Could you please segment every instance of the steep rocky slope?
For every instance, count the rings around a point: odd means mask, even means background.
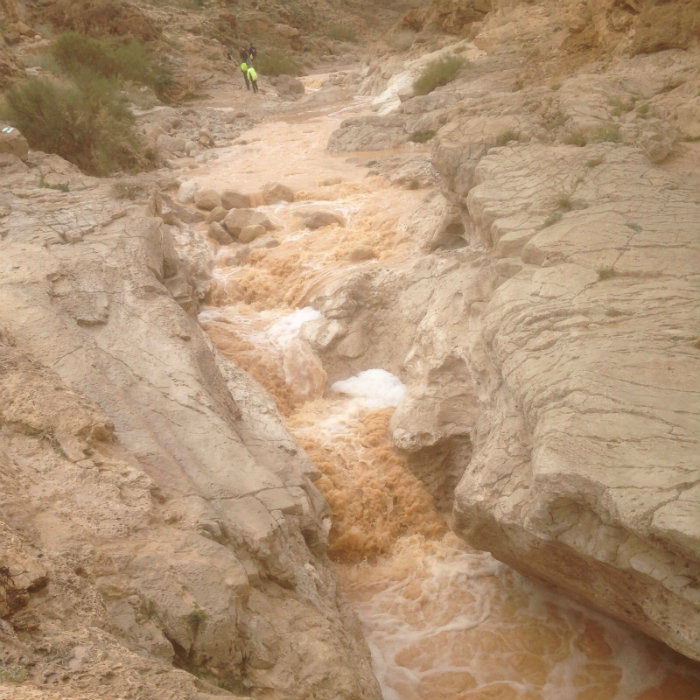
[[[38,168],[49,177],[51,158],[38,158],[5,180],[1,298],[2,376],[0,380],[3,505],[2,665],[59,693],[138,697],[196,695],[254,687],[285,696],[377,696],[366,650],[343,603],[336,600],[335,586],[324,551],[326,507],[312,484],[316,469],[288,436],[270,399],[247,375],[222,362],[193,319],[174,301],[173,292],[190,305],[207,273],[210,251],[184,226],[168,226],[155,209],[150,217],[142,204],[127,211],[107,186],[64,169],[64,177],[73,177],[70,193],[35,188]],[[172,668],[172,664],[209,679],[207,684]],[[324,665],[336,668],[330,680]]]
[[[529,3],[439,3],[407,13],[359,71],[301,103],[308,111],[355,89],[375,97],[375,114],[346,121],[328,143],[334,153],[407,144],[414,133],[436,131],[430,152],[371,154],[371,172],[409,190],[426,188],[426,199],[396,227],[415,243],[415,256],[398,266],[369,261],[346,277],[308,285],[302,299],[322,313],[309,335],[330,381],[378,364],[402,377],[408,392],[391,420],[391,435],[467,541],[697,659],[699,621],[698,422],[698,50],[694,42],[697,11],[686,3]],[[165,154],[165,169],[119,184],[138,193],[134,203],[121,199],[112,182],[87,178],[59,159],[3,141],[0,202],[0,513],[0,695],[7,697],[207,697],[252,694],[261,697],[378,697],[367,650],[351,612],[338,594],[326,553],[328,510],[313,484],[318,471],[288,435],[272,400],[253,379],[220,357],[192,317],[208,290],[214,242],[201,236],[202,212],[176,201],[177,184],[253,123],[289,107],[266,85],[265,103],[252,108],[231,86],[222,40],[203,57],[200,39],[224,9],[215,3],[200,14],[154,4],[149,15],[168,35],[182,21],[182,86],[216,93],[211,106],[154,109],[140,116],[142,127]],[[454,82],[425,96],[413,95],[412,82],[428,62],[448,53],[460,53],[472,63]],[[2,73],[22,72],[18,59],[42,41],[20,34]],[[671,8],[686,20],[675,32],[653,18]],[[268,26],[269,16],[251,10],[248,19]],[[19,17],[29,4],[3,3]]]

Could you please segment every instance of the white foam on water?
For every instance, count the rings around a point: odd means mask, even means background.
[[[299,338],[300,330],[305,323],[321,318],[321,313],[315,309],[307,306],[297,310],[288,315],[284,316],[274,323],[268,330],[268,334],[272,341],[282,345],[287,345],[295,341]]]
[[[334,382],[330,387],[330,391],[352,397],[367,410],[377,410],[398,405],[405,393],[406,387],[396,376],[383,369],[368,369],[350,378]]]

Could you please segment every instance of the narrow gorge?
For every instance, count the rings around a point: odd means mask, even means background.
[[[699,11],[688,3],[436,2],[389,4],[379,12],[370,44],[339,49],[297,78],[260,79],[260,94],[247,93],[216,41],[205,58],[202,32],[228,11],[211,2],[202,10],[147,7],[188,48],[196,94],[183,105],[134,105],[137,124],[162,159],[157,168],[129,176],[93,178],[58,156],[30,149],[15,128],[0,141],[0,698],[294,698],[416,700],[690,700],[700,693],[700,327],[700,169]],[[456,57],[462,68],[451,82],[421,95],[414,83],[431,65]],[[236,20],[266,27],[294,46],[300,34],[285,24],[268,25],[262,6]],[[46,44],[38,33],[14,44],[26,53]],[[29,6],[9,3],[15,21]]]

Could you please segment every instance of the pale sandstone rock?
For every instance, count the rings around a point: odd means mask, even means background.
[[[217,221],[214,221],[209,224],[208,231],[209,236],[222,245],[227,245],[231,243],[233,239],[226,229]]]
[[[251,207],[250,198],[246,195],[233,190],[224,190],[221,194],[221,206],[228,210],[235,208],[246,208]]]
[[[498,252],[502,236],[521,232],[522,269],[509,262],[505,277],[486,267],[470,280],[462,273],[444,275],[418,330],[419,339],[407,357],[408,391],[391,422],[396,445],[411,451],[431,449],[460,435],[472,442],[473,452],[455,494],[455,526],[468,540],[527,573],[551,581],[577,597],[661,639],[688,656],[697,657],[700,602],[697,591],[697,554],[700,541],[700,514],[687,506],[700,481],[697,466],[698,354],[688,331],[697,308],[699,251],[697,239],[698,215],[693,192],[651,167],[643,155],[611,144],[584,148],[531,146],[493,149],[473,170],[476,184],[466,197],[471,226],[493,255],[513,255],[514,249]],[[673,245],[666,242],[671,220]]]
[[[205,189],[201,190],[197,190],[194,195],[194,202],[197,207],[204,210],[209,211],[213,210],[218,207],[221,207],[221,199],[219,194],[216,190],[210,189]]]
[[[185,180],[180,183],[176,196],[176,200],[181,203],[189,203],[194,201],[195,194],[199,189],[199,183],[194,180]],[[183,146],[183,152],[184,150],[184,144]]]
[[[229,211],[222,206],[217,206],[210,210],[206,217],[205,221],[208,223],[217,222],[221,222]]]
[[[243,228],[251,226],[260,226],[266,230],[273,230],[274,226],[268,217],[262,212],[254,209],[243,208],[239,209],[231,209],[221,223],[232,236],[237,237]]]
[[[3,662],[33,663],[39,677],[50,679],[56,696],[78,680],[91,696],[206,697],[210,686],[169,664],[194,664],[249,689],[289,697],[379,697],[366,648],[349,610],[336,601],[335,582],[325,553],[327,507],[311,482],[318,472],[287,434],[271,398],[244,373],[220,358],[191,316],[180,309],[167,288],[186,288],[195,300],[208,284],[212,252],[204,240],[184,225],[170,226],[136,206],[126,212],[98,180],[89,180],[90,196],[36,188],[37,173],[27,174],[20,197],[4,192],[10,204],[0,266],[0,396],[0,480],[7,537],[17,543],[10,564],[12,581],[0,582],[0,605],[14,595],[9,628],[0,628]],[[40,651],[47,644],[68,645],[72,655],[55,659]],[[24,632],[20,643],[12,627]],[[35,595],[43,585],[50,594]]]
[[[250,224],[252,225],[243,226],[240,230],[237,237],[241,243],[249,243],[265,234],[266,228],[259,224]]]
[[[306,209],[295,212],[296,214],[303,222],[306,227],[313,230],[323,227],[335,224],[340,226],[344,226],[345,222],[342,216],[333,212],[329,211],[313,209]]]
[[[288,202],[294,202],[294,193],[290,188],[280,183],[272,182],[264,184],[262,193],[265,203],[270,204],[283,201]]]

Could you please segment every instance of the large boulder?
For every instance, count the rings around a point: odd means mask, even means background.
[[[237,237],[243,228],[251,226],[260,226],[269,231],[274,230],[275,226],[263,212],[253,209],[242,209],[232,209],[222,221],[222,225],[232,236]]]

